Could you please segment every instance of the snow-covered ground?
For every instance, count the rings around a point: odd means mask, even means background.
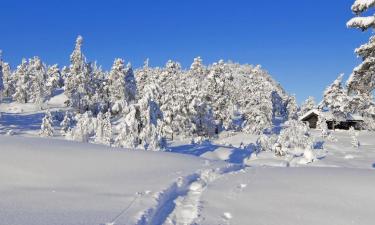
[[[336,168],[254,168],[248,168],[240,172],[230,174],[212,183],[202,195],[201,216],[196,224],[215,225],[224,224],[291,225],[301,224],[306,225],[324,224],[329,225],[347,225],[351,224],[364,225],[374,224],[375,220],[374,209],[375,195],[374,191],[375,179],[375,170]]]
[[[98,145],[86,144],[50,139],[0,136],[0,181],[0,224],[50,225],[55,224],[73,225],[82,224],[100,224],[110,222],[118,224],[159,224],[173,207],[173,201],[188,185],[199,177],[201,172],[215,168],[227,168],[226,164],[218,162],[214,163],[203,159],[185,155],[139,151],[132,151],[103,147]]]
[[[0,156],[0,224],[9,225],[41,225],[114,224],[118,225],[137,224],[182,224],[205,224],[209,225],[238,224],[337,224],[341,225],[350,224],[371,225],[375,223],[374,205],[375,199],[375,133],[363,131],[359,133],[358,139],[361,145],[358,149],[351,146],[351,137],[347,131],[336,131],[331,133],[336,141],[322,140],[318,131],[313,131],[317,149],[313,151],[317,158],[312,164],[301,163],[301,153],[284,157],[277,157],[271,152],[254,153],[252,146],[259,137],[242,133],[222,133],[218,139],[200,144],[191,144],[191,140],[181,140],[170,142],[168,152],[156,152],[120,149],[62,140],[60,136],[52,138],[37,138],[44,109],[59,110],[66,110],[63,104],[65,98],[58,94],[41,108],[32,104],[24,105],[13,103],[4,103],[0,105]],[[13,136],[6,134],[13,130]]]

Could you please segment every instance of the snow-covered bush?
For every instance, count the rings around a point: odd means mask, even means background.
[[[93,119],[91,113],[87,112],[83,113],[85,114],[77,114],[75,120],[77,121],[76,126],[72,129],[71,133],[72,134],[67,137],[71,137],[73,140],[83,142],[89,142],[90,137],[94,135],[94,126]]]
[[[95,121],[95,142],[107,145],[111,145],[112,135],[112,134],[111,113],[109,111],[104,114],[100,112],[99,113],[96,118]]]
[[[53,123],[52,118],[50,111],[47,110],[47,111],[43,119],[42,120],[41,128],[40,132],[40,136],[45,137],[49,137],[54,135]]]
[[[69,132],[70,132],[72,128],[74,125],[74,121],[73,117],[71,113],[67,111],[65,114],[65,115],[61,123],[60,122],[61,129],[60,133],[64,136]]]
[[[319,116],[317,124],[317,128],[321,130],[321,136],[324,138],[328,137],[330,134],[328,127],[327,122],[324,116]]]
[[[358,139],[358,135],[359,135],[352,126],[351,128],[350,126],[349,133],[349,134],[351,138],[351,143],[354,148],[358,148],[360,147],[360,143]]]
[[[313,143],[314,141],[310,133],[309,128],[306,124],[300,121],[294,120],[290,120],[286,122],[285,121],[285,126],[283,130],[281,132],[279,136],[277,141],[281,146],[283,152],[288,152],[289,150],[298,149],[303,149],[301,150],[309,149],[313,148]]]
[[[256,144],[257,150],[258,152],[263,151],[272,151],[274,148],[274,146],[278,139],[278,136],[276,135],[269,135],[263,134],[257,139]]]

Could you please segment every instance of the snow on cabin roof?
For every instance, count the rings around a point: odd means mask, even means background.
[[[334,116],[332,112],[328,111],[321,111],[317,109],[312,109],[300,117],[299,120],[301,121],[307,118],[313,114],[317,115],[317,116],[325,118],[328,121],[336,120],[337,121],[345,121],[349,120],[356,121],[363,121],[363,117],[359,115],[355,114],[349,114],[345,117],[347,118],[339,118]]]

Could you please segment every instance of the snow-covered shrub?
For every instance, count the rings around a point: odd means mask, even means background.
[[[278,139],[277,135],[269,135],[263,134],[257,139],[256,143],[256,147],[258,152],[263,151],[272,151],[274,148],[274,146]]]
[[[353,127],[350,127],[349,132],[350,137],[351,135],[351,143],[354,148],[358,148],[360,147],[360,143],[358,139],[358,134]]]
[[[97,116],[95,120],[95,142],[107,145],[109,145],[111,144],[112,136],[112,129],[111,118],[111,114],[109,111],[103,115],[104,114],[100,112]]]
[[[71,113],[67,111],[65,114],[65,115],[62,122],[60,123],[61,129],[60,133],[64,136],[71,130],[74,125],[74,122],[73,117]]]
[[[310,149],[313,147],[313,143],[314,141],[310,133],[309,127],[304,123],[300,121],[294,120],[290,120],[286,122],[285,123],[285,127],[281,132],[279,136],[277,141],[281,146],[284,152],[288,152],[288,150],[293,149]]]
[[[94,126],[92,116],[89,112],[85,112],[84,114],[77,114],[75,119],[77,122],[76,126],[72,129],[71,134],[71,138],[76,141],[85,142],[89,142],[90,137],[93,136],[94,132]]]
[[[324,138],[328,137],[330,134],[327,123],[326,119],[322,116],[319,116],[317,124],[317,128],[321,130],[321,136]]]
[[[47,110],[47,111],[43,119],[42,120],[41,128],[40,132],[40,136],[44,137],[48,137],[53,136],[54,132],[53,125],[52,117],[50,111]]]

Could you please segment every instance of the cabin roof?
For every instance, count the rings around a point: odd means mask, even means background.
[[[321,111],[317,109],[313,109],[307,112],[298,119],[301,121],[305,120],[308,118],[313,115],[318,115],[316,116],[325,118],[325,120],[330,121],[363,121],[363,117],[357,114],[347,114],[346,118],[343,118],[335,117],[332,112],[328,111]]]

